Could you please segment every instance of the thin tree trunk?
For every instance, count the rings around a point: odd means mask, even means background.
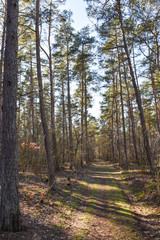
[[[51,6],[52,2],[51,0],[50,9],[49,26],[48,44],[49,50],[49,63],[50,79],[51,95],[51,119],[52,135],[53,148],[54,154],[54,160],[55,170],[59,170],[60,168],[59,162],[58,160],[57,143],[56,136],[55,119],[55,102],[54,85],[53,75],[52,64],[52,55],[50,39],[51,39],[51,21],[52,23],[51,16]]]
[[[35,116],[34,111],[35,113],[34,108],[34,89],[33,74],[33,68],[32,64],[33,65],[32,61],[32,57],[31,46],[30,47],[30,62],[31,66],[30,64],[31,72],[30,80],[31,90],[31,100],[30,98],[31,111],[32,127],[32,141],[35,142]]]
[[[68,128],[67,123],[66,110],[64,106],[64,112],[65,126],[65,137],[66,145],[66,149],[65,153],[66,155],[65,159],[69,159],[69,154],[70,156],[69,151],[69,139]]]
[[[88,115],[87,102],[87,84],[86,73],[84,73],[84,79],[85,95],[85,158],[87,165],[89,162],[89,154],[88,139],[88,124],[87,119]]]
[[[18,36],[17,32],[18,26],[18,9],[19,4],[18,0],[8,0],[7,5],[6,39],[6,43],[4,65],[4,70],[3,93],[3,105],[2,128],[2,170],[1,174],[2,178],[1,185],[1,198],[0,221],[0,227],[2,231],[20,231],[20,221],[19,198],[19,194],[18,163],[17,133],[17,114],[16,110],[17,94],[17,63],[18,41]]]
[[[17,118],[17,135],[19,139],[20,124],[21,116],[20,111],[21,113],[21,96],[19,96],[17,100],[18,111]]]
[[[135,129],[134,116],[133,111],[131,105],[130,93],[129,92],[128,84],[126,76],[126,70],[124,61],[123,56],[123,52],[122,55],[122,59],[124,72],[124,76],[126,88],[127,92],[128,104],[130,116],[131,119],[132,133],[133,142],[135,155],[137,165],[139,165],[139,161],[137,147],[137,143]],[[122,53],[122,48],[121,51]]]
[[[53,148],[55,161],[54,162],[56,171],[57,170],[61,169],[60,168],[59,162],[58,159],[57,142],[56,135],[55,118],[55,101],[54,90],[54,86],[52,72],[52,65],[51,54],[51,50],[50,52],[49,65],[50,73],[50,77],[51,93],[51,118],[52,134]]]
[[[126,132],[125,125],[124,110],[123,96],[122,83],[122,79],[120,67],[121,67],[120,62],[120,58],[119,51],[117,43],[117,34],[116,37],[116,45],[117,49],[118,63],[118,69],[120,84],[120,95],[121,101],[122,115],[123,129],[123,133],[124,145],[125,161],[126,169],[130,168],[129,167],[128,157],[127,150]]]
[[[146,152],[147,160],[148,162],[152,173],[155,173],[155,169],[154,164],[152,159],[152,155],[149,143],[149,141],[146,126],[143,109],[140,96],[138,91],[134,74],[130,58],[127,44],[124,30],[123,25],[122,15],[121,8],[121,4],[120,0],[117,0],[117,4],[119,16],[120,26],[122,32],[123,38],[124,48],[126,53],[128,64],[130,71],[131,79],[134,87],[136,98],[136,99],[138,106],[140,117],[142,127],[142,131],[144,143],[145,150]]]
[[[39,0],[36,0],[36,49],[37,67],[37,73],[39,89],[40,110],[44,137],[45,147],[47,159],[48,165],[49,183],[50,187],[52,188],[54,187],[55,179],[55,175],[54,170],[53,161],[51,153],[51,146],[50,144],[49,133],[46,118],[45,111],[43,95],[42,80],[41,73],[40,54],[40,47],[39,28]]]
[[[156,59],[156,63],[158,71],[160,71],[160,57],[159,46],[158,37],[159,31],[157,31],[157,26],[155,29],[155,42],[157,50]]]
[[[136,65],[135,58],[134,44],[134,41],[133,43],[133,48],[132,46],[133,50],[133,63],[135,78],[136,82],[138,91],[140,95],[139,83],[138,78]]]
[[[35,135],[34,126],[34,99],[33,88],[34,90],[33,81],[33,73],[32,58],[32,54],[31,45],[30,47],[30,99],[28,115],[29,115],[28,120],[28,129],[29,133],[28,138],[28,147],[30,143],[30,142],[34,142]],[[31,150],[29,146],[28,149],[28,163],[27,170],[31,170],[29,169],[33,166],[31,166]]]
[[[83,157],[84,151],[83,147],[84,141],[83,143],[84,139],[84,117],[83,113],[84,109],[84,68],[83,63],[82,61],[82,65],[81,80],[81,167],[83,167]],[[82,54],[83,52],[83,45],[82,47]]]
[[[112,126],[111,133],[112,137],[111,135],[112,139],[112,162],[115,162],[115,157],[114,142],[114,110],[113,112],[114,104],[114,94],[113,92],[112,105]]]
[[[63,114],[63,136],[62,151],[62,162],[64,165],[65,161],[65,144],[66,146],[65,141],[65,107],[64,92],[64,81],[62,76],[62,100]]]
[[[27,161],[27,171],[30,171],[31,165],[31,157],[30,146],[29,148],[31,141],[32,143],[32,115],[31,108],[32,110],[31,104],[31,100],[30,103],[28,107],[27,108],[27,113],[28,117],[27,121],[28,119],[27,124],[28,128],[27,141],[28,146],[27,153],[28,153],[27,158],[28,158]]]
[[[74,165],[74,161],[73,146],[73,142],[72,127],[72,123],[71,108],[71,103],[70,88],[70,82],[69,67],[69,44],[67,41],[67,83],[68,99],[68,113],[69,129],[69,141],[70,153],[69,156],[70,154],[71,169]]]
[[[39,113],[39,108],[38,107],[39,103],[39,99],[38,101],[39,97],[37,93],[36,92],[35,99],[35,107],[36,105],[35,110],[35,134],[36,140],[39,139],[39,115],[38,117]]]
[[[153,90],[154,102],[155,106],[156,118],[157,128],[160,135],[160,129],[159,120],[158,107],[157,102],[157,98],[155,86],[154,76],[153,75],[152,66],[150,58],[151,58],[150,53],[150,49],[149,52],[149,66],[151,78],[152,90]]]
[[[115,95],[114,93],[115,99],[116,113],[116,117],[117,133],[117,142],[118,156],[119,164],[121,167],[122,163],[121,157],[120,144],[120,140],[119,127],[119,123],[118,108],[117,93],[117,76],[116,79],[116,83],[115,83],[114,68],[113,71],[113,86],[115,90],[114,89]]]
[[[128,138],[129,144],[128,142],[129,150],[129,158],[130,162],[133,161],[134,157],[133,155],[132,157],[132,145],[131,136],[132,138],[131,133],[131,121],[129,107],[128,108]],[[128,100],[127,101],[128,103]]]

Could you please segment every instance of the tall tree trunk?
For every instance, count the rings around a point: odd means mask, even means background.
[[[160,55],[159,46],[158,37],[159,31],[157,31],[157,25],[155,28],[155,42],[157,50],[156,48],[157,52],[156,57],[156,63],[158,71],[160,71]]]
[[[34,96],[33,89],[34,91],[33,80],[33,73],[32,58],[32,54],[31,45],[30,47],[30,97],[28,116],[28,132],[29,130],[28,139],[28,144],[30,144],[30,142],[34,142],[35,138],[34,120]],[[27,170],[29,171],[32,166],[31,165],[31,150],[28,146],[28,163]]]
[[[28,117],[27,122],[28,129],[26,130],[28,130],[27,135],[27,143],[28,145],[29,147],[31,142],[32,142],[32,117],[31,108],[32,110],[31,105],[31,100],[27,108],[27,113]],[[30,147],[29,148],[28,146],[27,152],[27,171],[30,171],[31,165],[31,154]]]
[[[120,145],[120,140],[119,125],[118,107],[117,92],[117,76],[116,79],[116,84],[115,81],[114,68],[113,70],[113,83],[114,93],[115,101],[116,113],[116,117],[117,133],[117,143],[118,157],[120,167],[122,164],[121,156]]]
[[[3,83],[2,74],[3,65],[4,57],[4,47],[5,39],[6,23],[6,7],[7,5],[5,0],[4,20],[2,21],[4,21],[3,24],[2,37],[1,52],[0,50],[1,55],[0,60],[0,150],[2,146],[2,100],[3,102],[2,93],[2,81]],[[0,152],[0,162],[1,160],[1,150]]]
[[[153,93],[155,108],[156,116],[156,120],[158,132],[160,135],[160,129],[159,116],[158,111],[157,98],[155,84],[153,73],[151,61],[150,50],[149,51],[149,68],[151,77],[151,81]]]
[[[21,113],[20,115],[21,109],[21,96],[19,96],[17,100],[17,106],[18,110],[16,111],[18,111],[17,118],[17,135],[19,139],[20,126],[21,118]]]
[[[131,136],[132,138],[131,133],[131,121],[129,107],[128,108],[128,139],[129,153],[129,160],[130,162],[133,161],[134,157],[132,154],[133,150],[132,152],[132,145]],[[128,100],[127,101],[128,103]]]
[[[67,83],[68,99],[68,113],[69,129],[69,144],[70,152],[69,157],[70,155],[71,169],[74,165],[74,161],[73,146],[73,142],[72,127],[72,123],[71,108],[71,103],[70,88],[70,77],[69,62],[69,44],[67,40]]]
[[[125,158],[125,161],[126,169],[130,168],[129,167],[128,156],[127,152],[127,148],[126,133],[125,123],[124,110],[123,96],[122,83],[121,69],[120,69],[121,67],[120,62],[120,58],[119,51],[117,43],[117,34],[116,36],[116,45],[117,49],[118,63],[118,69],[120,84],[120,91],[121,105],[122,111],[121,109],[122,114],[123,130],[124,147]]]
[[[148,163],[149,163],[150,169],[152,173],[155,173],[155,169],[154,164],[152,159],[152,155],[149,143],[149,141],[146,126],[143,109],[140,96],[138,90],[136,83],[136,82],[132,66],[129,54],[128,47],[126,40],[125,34],[123,26],[123,22],[121,8],[121,4],[120,0],[117,0],[117,8],[119,16],[120,26],[122,32],[124,47],[126,53],[128,64],[130,71],[131,79],[133,84],[136,97],[136,99],[138,106],[140,117],[142,128],[142,132],[143,136],[144,144],[145,149]]]
[[[40,95],[36,93],[35,96],[35,134],[36,142],[39,138],[39,112],[40,112],[38,107],[39,101],[39,96],[37,95]]]
[[[65,155],[65,159],[69,159],[69,154],[70,156],[69,151],[70,153],[69,148],[69,136],[68,132],[67,119],[65,105],[64,107],[63,111],[64,109],[64,113],[65,127],[65,134],[66,148]]]
[[[84,142],[84,68],[83,64],[84,64],[82,61],[82,65],[81,80],[81,167],[83,167],[83,162],[84,148],[83,150]],[[82,47],[82,54],[83,52],[83,45]]]
[[[112,105],[112,121],[111,119],[112,123],[111,133],[112,137],[111,135],[112,141],[112,162],[115,162],[115,157],[114,142],[114,93],[113,91]]]
[[[122,60],[123,64],[124,76],[126,88],[127,92],[128,104],[129,111],[131,120],[132,131],[132,135],[134,148],[135,156],[137,165],[139,165],[140,162],[139,161],[137,147],[137,143],[135,129],[134,116],[131,104],[131,102],[129,90],[128,84],[126,76],[126,71],[124,59],[123,56],[123,52],[122,54]],[[122,53],[122,48],[121,51]]]
[[[133,54],[132,52],[133,58],[133,65],[135,77],[136,82],[138,91],[140,95],[139,83],[138,79],[137,70],[135,58],[135,54],[134,45],[134,41],[133,43],[132,49],[133,47]]]
[[[34,89],[33,74],[33,67],[32,58],[32,54],[31,45],[30,48],[30,63],[31,73],[30,77],[31,93],[30,101],[31,113],[31,117],[32,121],[31,119],[32,125],[32,141],[35,142],[35,115],[34,111],[35,113],[34,108]]]
[[[19,196],[18,189],[19,191],[18,170],[18,160],[17,137],[16,101],[17,99],[17,63],[18,41],[17,29],[18,27],[18,8],[19,3],[18,0],[8,0],[7,5],[6,39],[6,43],[4,65],[4,70],[3,93],[3,105],[2,128],[2,169],[1,176],[2,174],[1,191],[1,195],[0,224],[1,230],[6,231],[20,231],[20,219],[19,200]]]
[[[47,159],[48,165],[49,183],[49,184],[51,188],[54,187],[55,179],[55,175],[54,170],[53,161],[51,153],[51,146],[50,144],[49,133],[46,118],[45,111],[43,95],[42,80],[41,73],[40,54],[40,47],[39,28],[39,4],[40,6],[39,0],[36,0],[36,49],[37,67],[37,73],[39,89],[40,110],[44,137],[45,147]]]
[[[89,162],[89,154],[88,139],[88,123],[87,121],[88,113],[87,104],[88,106],[87,101],[87,82],[86,73],[84,73],[84,80],[85,96],[85,158],[87,165]]]
[[[51,25],[52,21],[51,16],[51,8],[52,2],[51,0],[50,8],[49,25],[48,43],[49,51],[49,64],[50,78],[51,96],[51,121],[52,135],[52,139],[54,155],[54,160],[55,170],[59,170],[60,168],[60,167],[58,159],[57,143],[56,136],[55,119],[55,102],[54,85],[53,75],[52,64],[52,58],[51,41],[50,43],[51,35]]]
[[[63,124],[62,122],[63,126],[63,136],[62,151],[62,162],[64,165],[65,161],[65,151],[66,147],[65,144],[66,146],[65,141],[66,143],[65,138],[65,107],[64,92],[64,84],[63,75],[62,77],[62,101],[63,115],[63,122],[62,120]]]

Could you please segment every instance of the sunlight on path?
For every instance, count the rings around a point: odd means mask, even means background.
[[[136,221],[133,213],[130,206],[121,189],[114,178],[114,174],[113,170],[110,166],[106,166],[104,162],[97,163],[92,165],[86,172],[86,179],[79,182],[80,186],[79,191],[72,195],[72,200],[75,204],[74,207],[79,211],[75,213],[73,220],[73,227],[77,227],[77,232],[74,239],[84,239],[105,240],[110,239],[121,240],[119,239],[128,240],[143,240],[145,239],[138,230]]]

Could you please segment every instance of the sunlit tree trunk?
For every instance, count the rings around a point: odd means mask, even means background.
[[[89,154],[88,139],[88,120],[87,122],[88,113],[87,104],[88,106],[87,101],[87,84],[86,73],[84,73],[84,80],[85,96],[85,158],[87,165],[89,162]]]
[[[120,84],[120,91],[121,105],[122,111],[121,109],[122,114],[123,130],[124,147],[125,161],[126,169],[130,168],[129,167],[128,157],[127,150],[126,132],[125,122],[124,111],[123,95],[122,84],[122,78],[121,71],[120,67],[121,69],[120,58],[119,51],[118,47],[117,42],[116,43],[117,50],[118,62],[118,69]],[[117,41],[117,35],[116,37],[116,41]]]
[[[120,166],[122,163],[121,157],[120,144],[120,140],[119,125],[119,120],[118,107],[117,92],[117,76],[116,79],[116,84],[115,81],[115,76],[113,71],[113,81],[114,93],[115,101],[116,119],[117,135],[117,142],[118,158]]]
[[[128,104],[129,111],[131,120],[132,132],[132,134],[134,149],[135,154],[136,162],[139,166],[139,160],[137,146],[136,134],[135,129],[134,116],[133,111],[131,106],[131,102],[129,90],[128,84],[126,76],[126,70],[124,61],[123,56],[123,52],[122,55],[123,68],[124,72],[124,78],[127,92]],[[122,53],[122,50],[121,51]]]
[[[40,47],[39,28],[39,0],[36,0],[36,49],[37,67],[37,73],[39,89],[40,110],[44,137],[45,147],[47,159],[48,165],[49,184],[51,188],[54,187],[55,179],[55,175],[54,170],[53,161],[51,153],[51,146],[50,144],[49,133],[46,118],[45,111],[43,94],[42,81],[41,73],[40,54]]]

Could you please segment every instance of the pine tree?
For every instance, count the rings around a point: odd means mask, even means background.
[[[89,29],[88,27],[85,27],[78,33],[75,39],[74,48],[75,53],[77,53],[76,62],[74,68],[74,74],[78,76],[77,77],[80,82],[81,94],[81,167],[83,167],[84,163],[83,158],[88,165],[89,162],[89,150],[88,129],[88,112],[89,98],[88,89],[89,81],[91,82],[93,79],[89,66],[93,58],[92,47],[93,49],[94,38],[90,36]],[[85,145],[85,150],[84,148]]]
[[[51,153],[51,146],[49,137],[49,133],[46,119],[44,103],[43,94],[42,79],[41,72],[40,53],[40,46],[39,27],[39,4],[40,4],[39,0],[37,0],[36,3],[36,49],[37,67],[37,73],[39,89],[40,110],[41,114],[42,126],[43,126],[44,138],[46,154],[47,158],[48,166],[49,184],[51,188],[54,188],[55,182],[55,175],[54,170],[53,161]]]
[[[7,2],[7,10],[6,33],[6,43],[4,63],[4,70],[3,93],[3,106],[2,129],[2,170],[1,174],[2,178],[1,189],[1,199],[0,220],[1,230],[6,231],[19,231],[21,226],[20,225],[19,195],[18,168],[18,153],[17,142],[16,109],[17,87],[17,62],[18,40],[17,30],[18,28],[18,10],[19,4],[18,0],[13,1],[9,0]]]

